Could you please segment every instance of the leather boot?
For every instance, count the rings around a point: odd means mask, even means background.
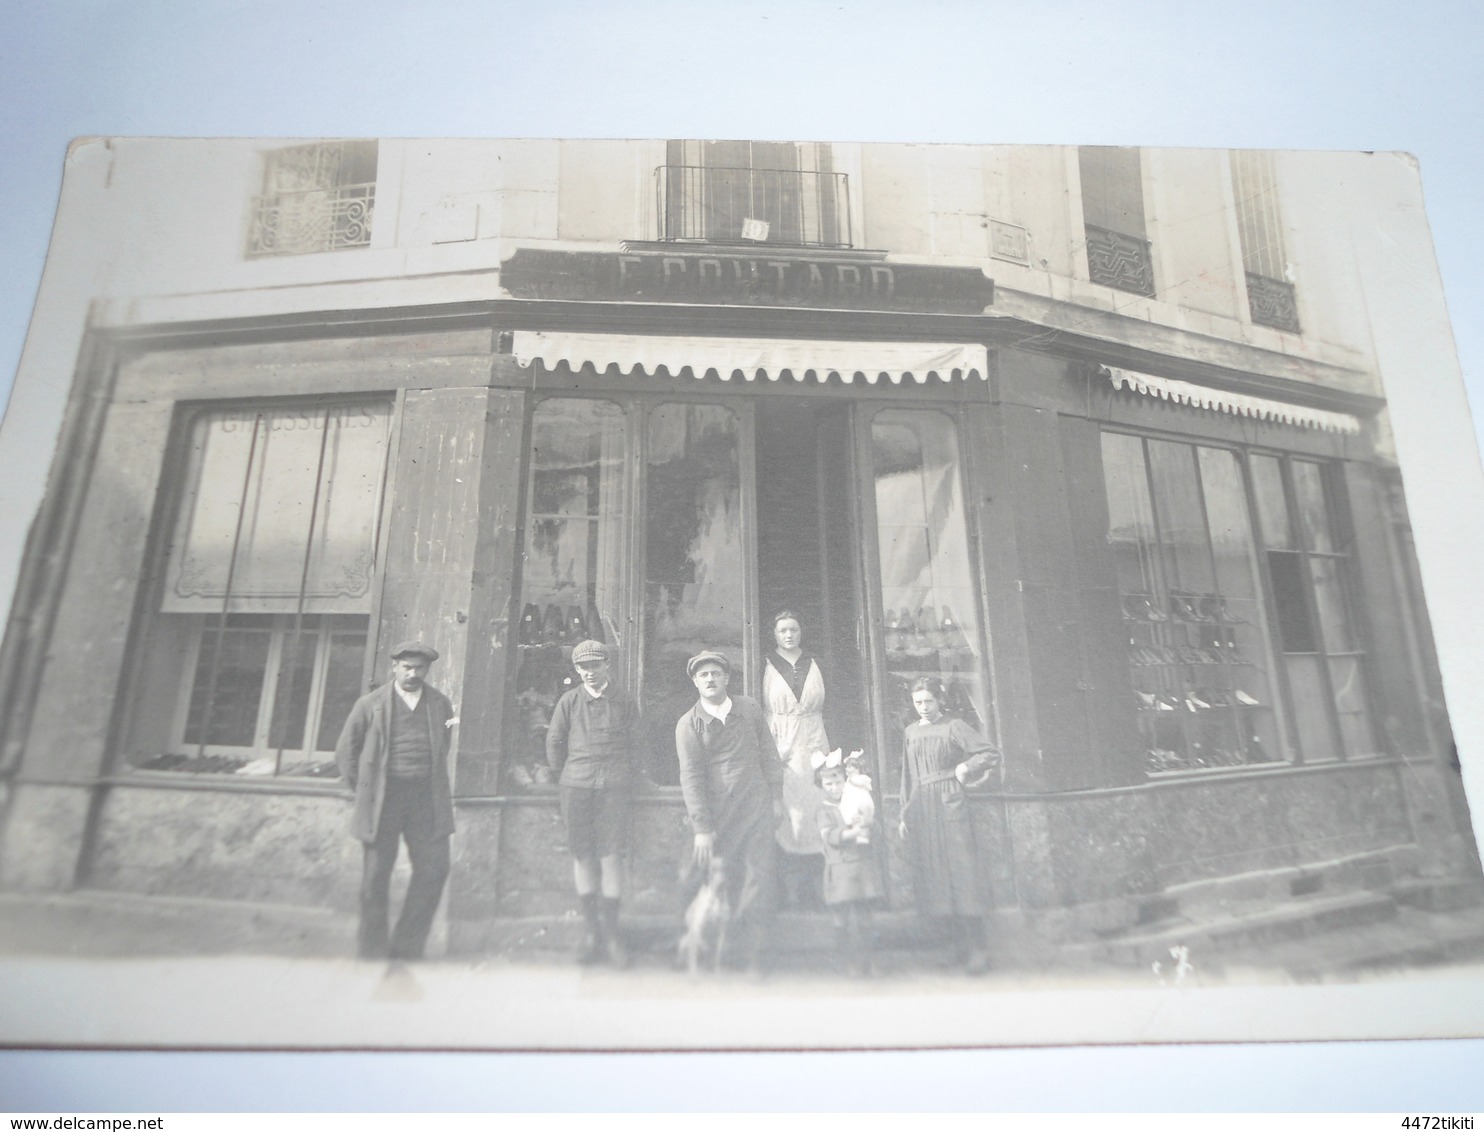
[[[614,966],[621,969],[629,965],[630,958],[619,928],[619,911],[621,900],[617,897],[601,897],[601,913],[603,941],[608,961]]]
[[[603,956],[602,933],[599,904],[599,896],[595,893],[580,895],[579,899],[581,904],[584,921],[583,933],[577,957],[578,963],[588,965],[598,962]]]

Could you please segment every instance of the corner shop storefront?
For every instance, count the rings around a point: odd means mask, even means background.
[[[57,860],[95,887],[350,906],[359,864],[343,831],[344,801],[324,766],[347,696],[382,674],[387,643],[421,631],[445,654],[435,677],[461,708],[455,786],[460,825],[447,912],[452,946],[475,949],[571,906],[555,796],[540,774],[539,731],[576,638],[607,637],[652,726],[633,862],[635,911],[667,912],[684,831],[668,733],[689,695],[680,662],[704,644],[733,654],[745,689],[755,686],[772,609],[795,607],[829,669],[832,724],[873,753],[889,811],[910,679],[941,674],[954,704],[1005,746],[1005,781],[976,801],[998,907],[1033,914],[1050,930],[1127,922],[1170,887],[1259,870],[1340,861],[1407,872],[1431,852],[1419,815],[1443,796],[1442,763],[1421,704],[1420,657],[1372,642],[1420,639],[1389,534],[1397,517],[1358,419],[1378,406],[1359,397],[1082,340],[1022,349],[1026,325],[983,317],[992,289],[980,272],[802,255],[770,277],[739,256],[639,252],[518,254],[501,279],[515,300],[486,307],[354,316],[336,337],[265,321],[201,330],[144,328],[117,336],[119,362],[79,525],[55,632],[117,621],[101,648],[52,660],[40,686],[21,783],[48,763],[86,804]],[[104,563],[86,557],[111,532],[106,483],[124,482],[137,519]],[[99,681],[120,691],[107,719],[58,721],[56,707]],[[1180,404],[1131,371],[1196,382],[1205,405]],[[101,569],[138,599],[100,617]]]

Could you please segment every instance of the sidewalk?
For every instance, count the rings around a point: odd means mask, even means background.
[[[1484,1027],[1484,966],[1467,962],[1484,953],[1484,915],[1477,909],[1403,916],[1350,931],[1216,956],[1192,949],[1187,965],[1171,961],[1158,970],[1084,958],[1071,965],[1046,960],[1037,971],[1003,965],[978,979],[936,965],[932,954],[895,950],[881,955],[886,971],[872,979],[852,979],[831,969],[825,954],[792,952],[759,983],[733,971],[692,977],[674,969],[669,953],[645,951],[627,971],[576,967],[567,952],[541,951],[450,957],[399,968],[354,960],[350,918],[317,911],[96,893],[0,898],[0,1044],[128,1047],[514,1049],[837,1049],[1192,1041],[1464,1036]],[[1436,949],[1445,925],[1464,946]],[[1390,968],[1375,958],[1382,953],[1406,958]]]
[[[1484,961],[1484,905],[1436,910],[1399,905],[1382,895],[1265,907],[1221,919],[1174,923],[1143,935],[1030,951],[1002,939],[997,972],[1011,980],[1080,979],[1144,982],[1172,948],[1185,947],[1195,969],[1185,975],[1209,986],[1258,977],[1343,982],[1382,973]],[[324,909],[83,890],[65,894],[28,895],[0,894],[0,955],[54,958],[186,958],[254,956],[294,959],[343,959],[355,955],[355,925],[352,916]],[[512,935],[519,945],[437,957],[436,937],[431,963],[476,968],[499,964],[565,969],[572,966],[575,920]],[[913,917],[888,913],[878,917],[877,971],[885,978],[962,977],[947,969],[942,952],[914,940]],[[826,977],[840,973],[832,955],[830,926],[820,918],[802,923],[782,918],[773,969],[801,976]],[[653,915],[626,921],[636,971],[673,972],[676,925]],[[1178,961],[1159,964],[1167,973]]]

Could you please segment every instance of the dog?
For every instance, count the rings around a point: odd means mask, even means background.
[[[678,944],[677,963],[684,962],[693,978],[698,975],[703,958],[709,953],[713,972],[718,971],[722,963],[731,911],[727,888],[726,868],[723,859],[712,857],[704,883],[691,902],[685,914],[685,931]]]

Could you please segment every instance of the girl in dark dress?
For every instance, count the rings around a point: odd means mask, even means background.
[[[916,902],[920,914],[946,921],[955,949],[955,956],[969,973],[981,973],[988,968],[984,918],[988,908],[970,807],[963,786],[971,780],[980,780],[999,762],[999,753],[992,743],[963,721],[942,716],[945,693],[940,680],[923,676],[912,684],[913,705],[920,719],[905,729],[902,787],[903,803],[901,829],[912,871]]]

